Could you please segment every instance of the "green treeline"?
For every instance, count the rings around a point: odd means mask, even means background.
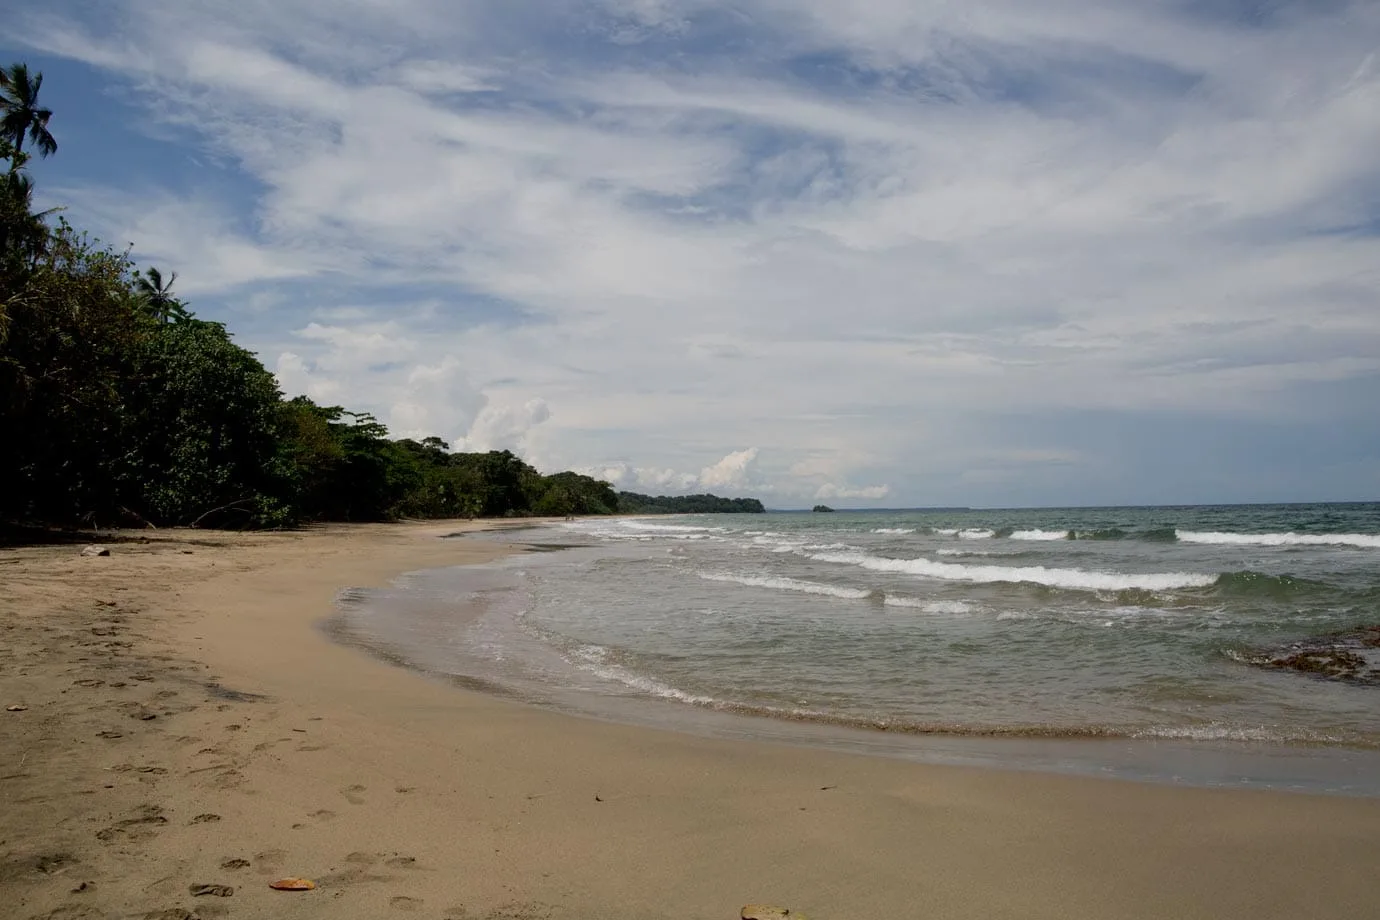
[[[618,493],[619,510],[624,513],[653,514],[659,513],[674,514],[705,513],[765,513],[765,508],[759,500],[751,498],[722,498],[709,494],[678,496],[652,496],[624,491]]]
[[[55,524],[133,524],[273,527],[317,520],[365,521],[407,517],[604,514],[633,511],[692,510],[762,510],[759,502],[748,507],[700,507],[702,496],[671,500],[615,493],[608,483],[571,472],[543,475],[510,452],[454,453],[438,438],[393,440],[373,417],[301,398],[284,399],[272,374],[219,323],[202,320],[171,290],[177,275],[137,269],[127,256],[99,245],[53,212],[35,213],[28,162],[57,152],[48,124],[51,113],[37,102],[43,77],[16,63],[0,75],[0,211],[0,520]]]

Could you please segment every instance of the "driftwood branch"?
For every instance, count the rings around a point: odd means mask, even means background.
[[[204,519],[218,512],[229,510],[236,509],[252,501],[250,498],[243,498],[208,510],[191,522],[189,526],[196,529]]]
[[[137,513],[124,506],[120,506],[120,511],[132,518],[136,520],[143,525],[145,529],[158,529],[155,525]]]

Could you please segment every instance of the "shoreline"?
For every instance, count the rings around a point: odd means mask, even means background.
[[[651,690],[608,675],[591,685],[588,673],[555,657],[548,646],[526,647],[529,640],[492,633],[507,628],[518,601],[504,603],[508,594],[519,590],[512,561],[528,573],[549,563],[531,556],[539,552],[600,549],[597,543],[554,543],[539,525],[531,525],[532,535],[518,543],[526,552],[446,577],[444,569],[410,571],[383,588],[347,592],[321,630],[334,641],[433,680],[574,717],[625,725],[669,729],[699,737],[780,744],[908,761],[1214,788],[1256,789],[1358,797],[1380,797],[1380,750],[1367,745],[1199,736],[1186,729],[1117,730],[1099,725],[1080,729],[1041,725],[981,727],[879,722],[841,714],[750,705],[691,695],[666,684]],[[503,648],[503,666],[488,661],[479,653],[492,642]],[[468,633],[477,620],[491,624],[478,644]],[[438,646],[432,639],[444,635],[449,641]],[[548,561],[563,568],[558,557]],[[447,596],[461,590],[463,598]]]
[[[29,708],[0,714],[0,894],[21,920],[153,915],[215,917],[533,917],[733,917],[746,902],[780,903],[819,919],[880,913],[942,917],[1322,917],[1363,915],[1380,895],[1372,860],[1380,845],[1380,801],[1290,793],[1178,787],[1058,775],[926,764],[761,742],[716,739],[574,717],[456,688],[332,642],[318,629],[339,589],[383,584],[404,571],[491,560],[512,550],[497,542],[431,539],[475,524],[335,525],[293,534],[156,533],[147,544],[114,544],[111,558],[81,558],[75,545],[0,551],[3,704]],[[282,874],[313,877],[321,889],[300,896],[273,892],[265,882]],[[192,897],[189,884],[233,884],[232,898]]]

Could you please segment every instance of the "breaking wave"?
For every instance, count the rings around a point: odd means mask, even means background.
[[[707,532],[723,532],[725,528],[717,527],[696,526],[672,524],[652,523],[635,520],[626,520],[618,523],[621,527],[637,531],[657,533],[684,533]]]
[[[926,613],[960,615],[974,612],[976,608],[971,604],[962,601],[950,600],[930,601],[902,596],[887,595],[884,600],[884,606],[918,609]]]
[[[698,577],[709,581],[735,583],[746,586],[799,592],[834,597],[842,599],[862,599],[873,596],[874,592],[868,589],[849,588],[777,576],[760,576],[729,573],[697,572]]]
[[[573,650],[566,658],[574,667],[601,679],[617,683],[644,694],[699,706],[713,706],[717,702],[714,698],[685,692],[648,676],[634,672],[610,660],[612,655],[609,649],[596,645],[586,645]]]
[[[1071,538],[1071,531],[1064,530],[1056,531],[1033,529],[1031,530],[1018,530],[1010,533],[1010,539],[1028,541],[1044,541],[1065,540]]]
[[[1349,546],[1373,549],[1380,549],[1380,535],[1372,534],[1302,534],[1293,532],[1254,534],[1223,532],[1209,532],[1177,531],[1177,538],[1180,542],[1205,544],[1267,546]]]
[[[979,583],[1033,583],[1057,588],[1104,591],[1114,591],[1137,588],[1151,591],[1212,586],[1219,576],[1186,572],[1130,574],[1028,566],[1017,567],[978,565],[973,566],[922,559],[894,559],[857,553],[819,553],[808,557],[817,561],[858,566],[873,571],[905,574],[928,578]]]

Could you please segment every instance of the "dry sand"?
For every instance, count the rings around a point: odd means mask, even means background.
[[[325,527],[302,534],[157,533],[146,543],[112,543],[110,558],[80,558],[76,545],[0,551],[0,918],[403,918],[734,918],[745,902],[781,903],[820,920],[831,918],[1350,918],[1380,915],[1380,801],[1168,786],[909,763],[776,745],[714,740],[579,719],[461,690],[330,643],[317,629],[339,587],[380,583],[405,570],[488,559],[504,550],[484,541],[436,539],[454,525]],[[320,888],[303,894],[273,891],[267,882],[289,874],[315,878]],[[233,897],[189,894],[197,884],[233,886]]]

